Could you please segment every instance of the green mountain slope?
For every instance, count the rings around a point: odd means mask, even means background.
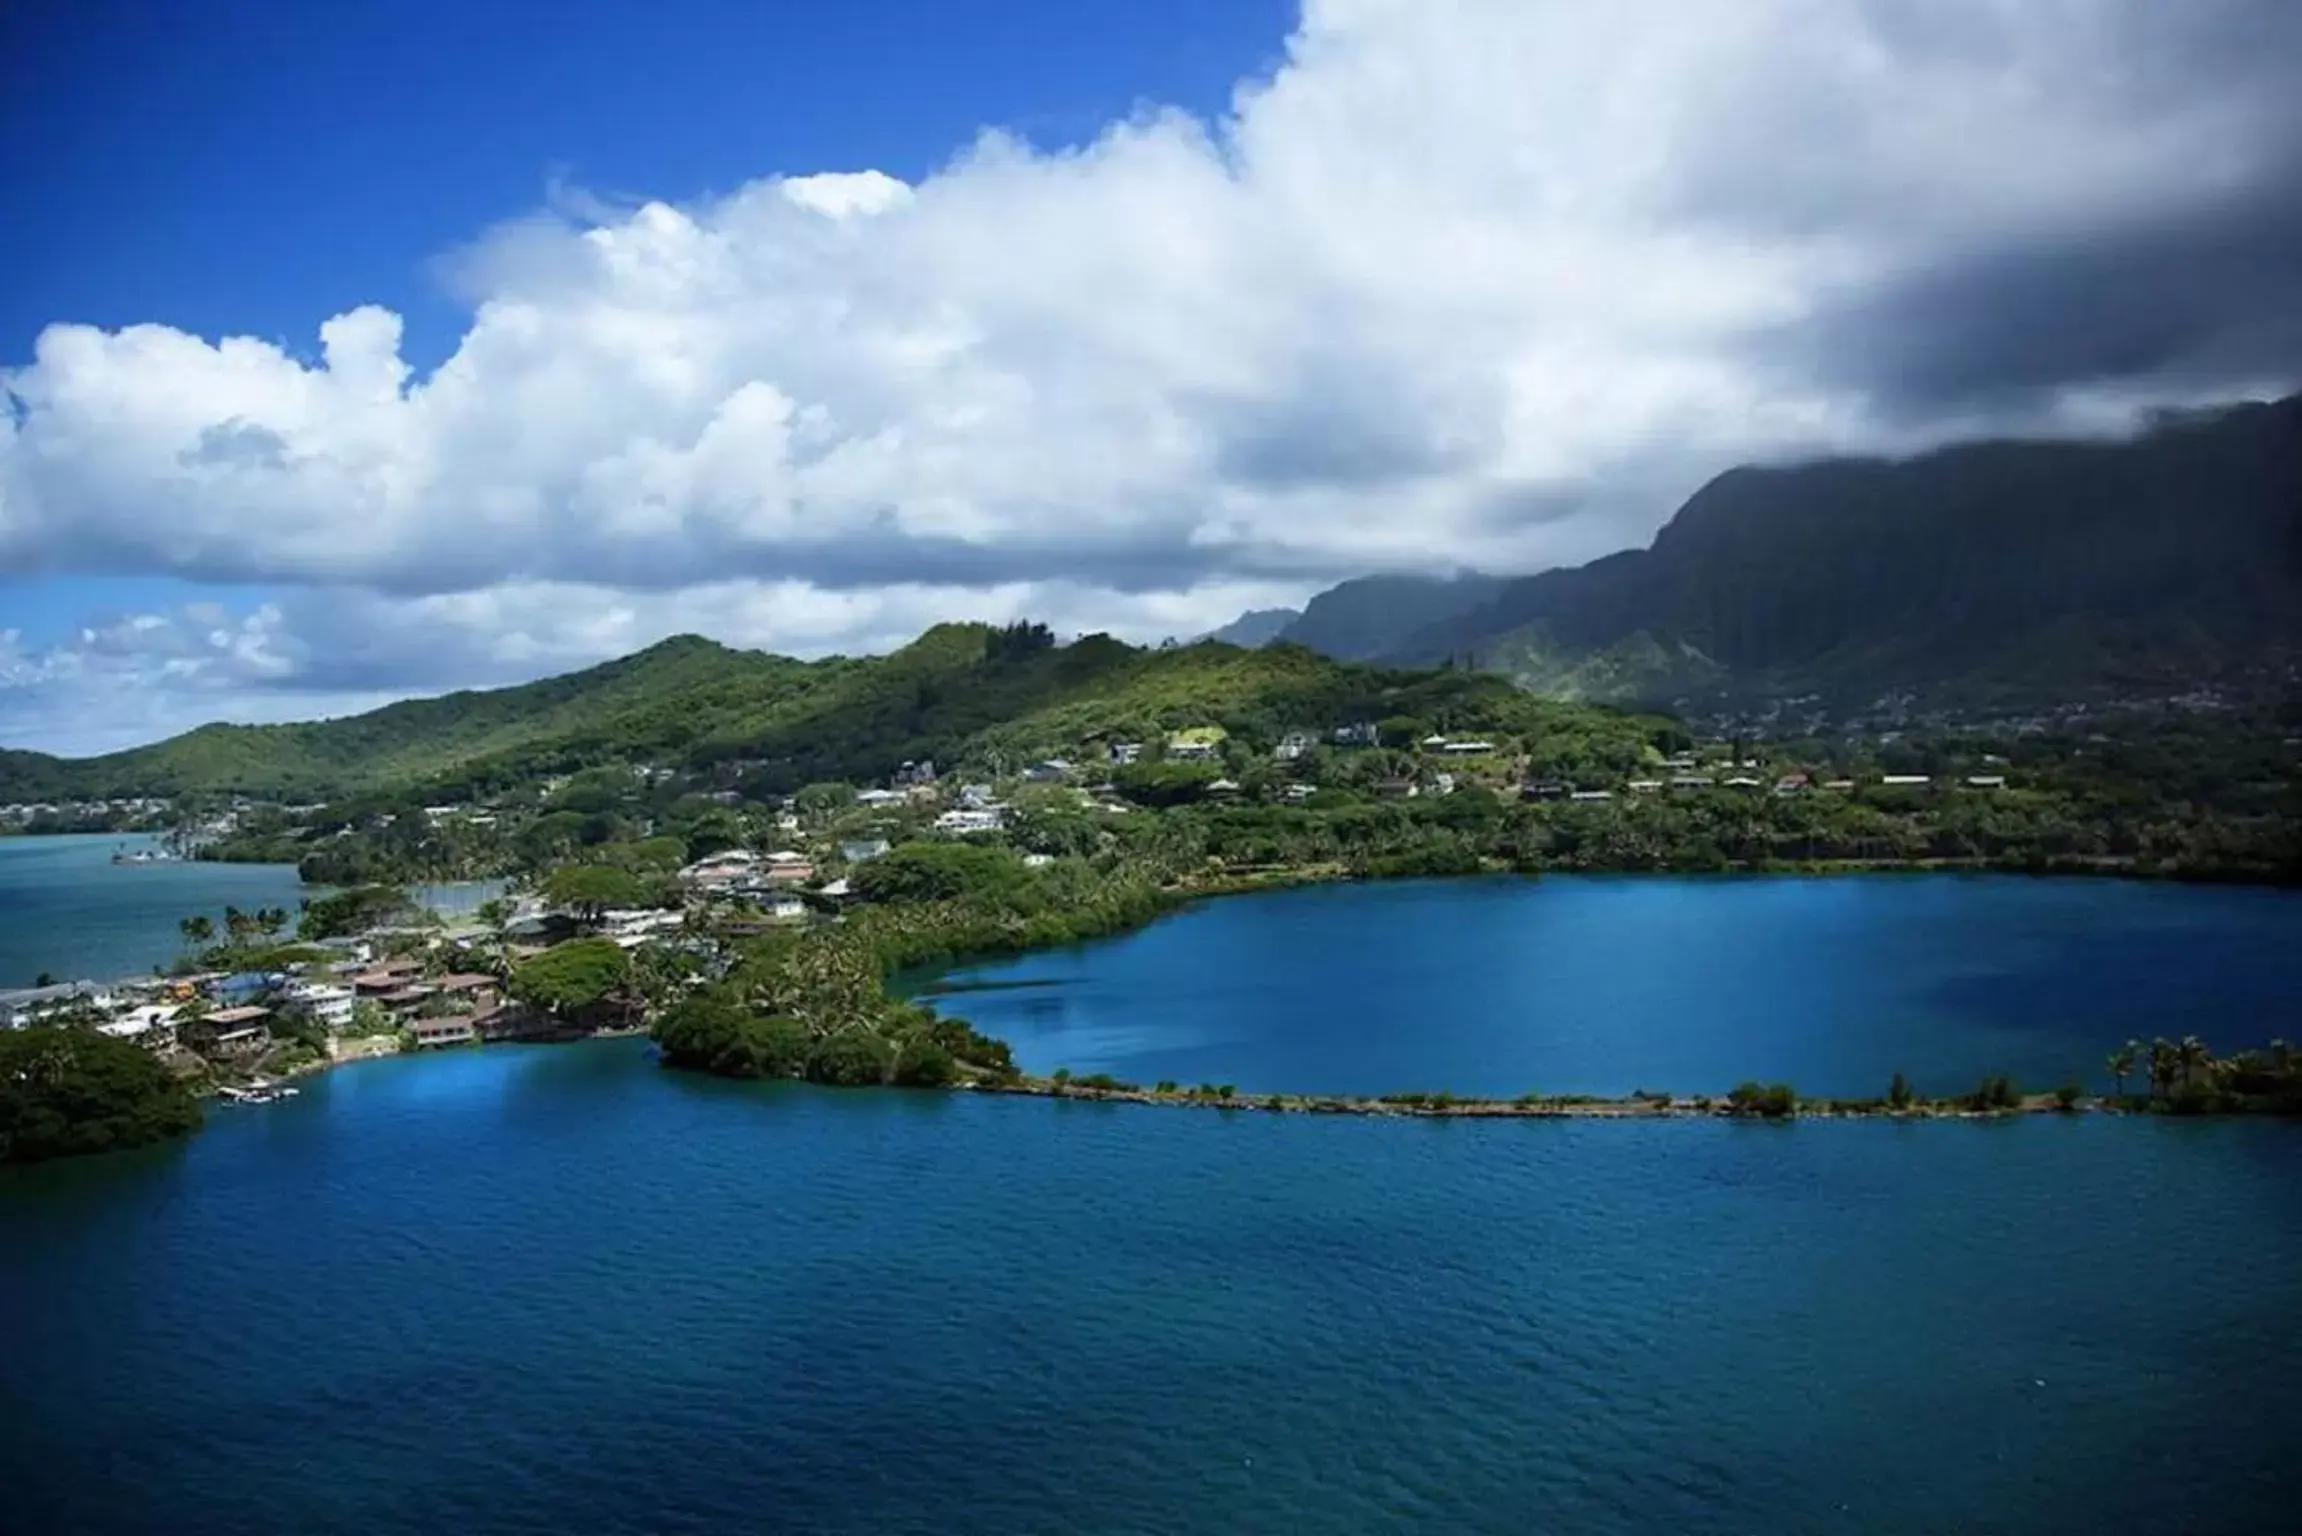
[[[1974,443],[1903,461],[1851,460],[1728,472],[1700,490],[1645,549],[1511,582],[1485,604],[1430,625],[1390,653],[1404,663],[1470,655],[1541,687],[1608,699],[1754,698],[1811,693],[1854,704],[1903,689],[1946,701],[2005,704],[2174,687],[2263,671],[2302,650],[2302,397],[2174,419],[2131,443]]]
[[[0,759],[0,800],[224,791],[302,800],[419,786],[445,797],[608,762],[711,767],[762,790],[785,791],[818,779],[882,779],[907,760],[1022,762],[1074,750],[1089,735],[1144,739],[1193,725],[1216,725],[1253,741],[1354,720],[1407,719],[1434,729],[1587,737],[1635,754],[1655,722],[1536,700],[1498,677],[1451,671],[1389,672],[1338,663],[1294,644],[1247,650],[1216,642],[1142,650],[1099,635],[1059,647],[1044,628],[941,625],[891,656],[806,662],[732,649],[689,635],[612,663],[518,687],[415,700],[349,719],[283,726],[211,726],[135,751],[77,761],[14,752]]]

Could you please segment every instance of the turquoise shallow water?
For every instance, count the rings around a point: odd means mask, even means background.
[[[182,949],[178,921],[198,911],[219,920],[226,904],[249,910],[276,905],[294,913],[310,891],[290,865],[230,865],[186,861],[116,867],[109,861],[114,850],[157,847],[157,839],[141,835],[0,837],[0,988],[29,986],[43,970],[63,979],[109,980],[145,972],[174,960]]]
[[[364,1063],[269,1109],[228,1112],[185,1148],[0,1175],[0,1471],[10,1531],[904,1532],[1567,1531],[2290,1531],[2302,1364],[2302,1128],[2041,1118],[2012,1124],[1418,1123],[1288,1117],[719,1083],[659,1071],[636,1041]]]
[[[1790,1081],[1807,1094],[1877,1095],[1900,1068],[1928,1093],[1960,1093],[1995,1071],[2042,1090],[2074,1077],[2100,1085],[2104,1056],[2127,1037],[2196,1033],[2224,1050],[2302,1034],[2302,893],[2100,880],[1904,874],[1816,879],[1512,878],[1319,887],[1208,902],[1131,935],[908,980],[951,988],[937,1003],[1011,1043],[1027,1068],[1305,1092],[1627,1093],[1638,1087],[1718,1093],[1747,1078]]]

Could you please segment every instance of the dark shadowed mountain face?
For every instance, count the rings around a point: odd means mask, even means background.
[[[1582,698],[1741,702],[1808,693],[1850,707],[1902,690],[1949,704],[2014,704],[2177,687],[2271,672],[2302,649],[2302,397],[2170,419],[2140,439],[2117,444],[1994,442],[1951,448],[1906,461],[1853,460],[1727,472],[1696,493],[1646,549],[1511,582],[1486,603],[1427,626],[1387,655],[1425,663],[1467,653],[1541,691]]]
[[[1368,660],[1398,651],[1419,633],[1488,602],[1505,588],[1508,579],[1466,572],[1448,578],[1390,575],[1349,580],[1312,598],[1299,618],[1284,631],[1283,638],[1342,661]]]
[[[1247,611],[1231,622],[1201,638],[1252,649],[1260,647],[1274,641],[1302,616],[1299,611],[1288,607]]]

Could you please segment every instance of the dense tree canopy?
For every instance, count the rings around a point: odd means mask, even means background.
[[[82,1029],[38,1027],[0,1033],[0,1161],[24,1162],[131,1147],[190,1132],[201,1123],[201,1106],[183,1084],[143,1047]]]

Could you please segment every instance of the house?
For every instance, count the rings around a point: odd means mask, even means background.
[[[985,810],[996,806],[996,797],[991,787],[984,784],[969,784],[961,787],[956,798],[959,808],[970,810]]]
[[[1660,791],[1664,786],[1663,781],[1652,779],[1633,779],[1628,782],[1626,787],[1633,793],[1645,794]]]
[[[1551,780],[1523,784],[1520,791],[1520,798],[1525,801],[1553,801],[1563,799],[1568,795],[1569,786],[1561,781]]]
[[[1798,770],[1782,774],[1777,780],[1773,791],[1778,795],[1794,795],[1806,791],[1810,786],[1811,781],[1809,775]]]
[[[290,984],[284,991],[285,1000],[311,1014],[314,1019],[330,1030],[341,1030],[349,1025],[358,994],[352,986],[313,979],[302,979]]]
[[[1378,726],[1371,722],[1357,722],[1337,728],[1332,734],[1336,745],[1342,747],[1373,747],[1379,744],[1380,736]]]
[[[1301,804],[1307,801],[1317,793],[1317,786],[1307,783],[1293,782],[1286,785],[1282,792],[1282,797],[1285,802],[1291,804]]]
[[[1207,792],[1211,794],[1235,794],[1239,792],[1241,786],[1235,781],[1226,777],[1216,779],[1207,785]]]
[[[0,1028],[22,1029],[78,1004],[103,1009],[114,1007],[116,1000],[108,990],[95,983],[82,981],[49,986],[0,991]]]
[[[1432,775],[1432,788],[1438,795],[1450,795],[1456,791],[1456,777],[1450,772],[1441,771]]]
[[[1965,781],[1968,786],[1972,788],[1993,790],[2006,788],[2007,778],[2001,774],[1977,774],[1968,776]]]
[[[1379,796],[1385,798],[1413,798],[1419,796],[1419,787],[1412,779],[1400,778],[1391,778],[1380,781],[1376,786],[1376,791]]]
[[[906,761],[901,765],[893,779],[896,784],[904,786],[932,786],[936,781],[937,771],[933,760]]]
[[[1167,738],[1166,755],[1169,760],[1191,762],[1212,761],[1218,757],[1220,745],[1226,735],[1220,727],[1202,726],[1173,733]]]
[[[98,1032],[116,1038],[134,1040],[150,1049],[164,1049],[175,1044],[175,1018],[179,1010],[175,1005],[143,1003],[97,1026]]]
[[[483,973],[454,973],[443,977],[433,984],[438,995],[453,1000],[471,1013],[486,1013],[494,1010],[501,1003],[501,984],[495,976]]]
[[[214,1049],[227,1054],[250,1054],[260,1049],[268,1042],[269,1034],[264,1022],[270,1015],[270,1010],[259,1006],[241,1006],[216,1010],[208,1014],[203,1021],[212,1038]]]
[[[1049,783],[1060,782],[1067,778],[1071,771],[1071,763],[1062,759],[1050,759],[1033,764],[1025,769],[1022,776],[1029,783]]]
[[[1144,746],[1138,742],[1117,742],[1111,744],[1108,750],[1109,759],[1112,764],[1122,766],[1133,764],[1140,760]]]
[[[467,1014],[447,1014],[410,1019],[405,1026],[419,1048],[469,1044],[480,1037],[474,1018]]]
[[[1570,793],[1569,799],[1574,802],[1591,803],[1612,801],[1613,796],[1612,792],[1604,789],[1594,789],[1590,790],[1576,790]]]
[[[380,998],[405,988],[421,974],[421,964],[411,959],[393,959],[379,963],[350,979],[357,996]]]
[[[743,849],[731,849],[710,855],[681,869],[677,876],[683,884],[706,890],[722,888],[732,884],[755,869],[759,862],[759,855]]]
[[[1886,774],[1881,777],[1880,783],[1887,787],[1912,788],[1924,788],[1932,782],[1928,775],[1906,774]]]
[[[377,996],[374,1000],[392,1017],[403,1021],[417,1012],[435,995],[433,987],[419,982],[412,982]]]
[[[1003,823],[1003,812],[992,809],[956,809],[942,813],[935,819],[934,826],[937,831],[950,835],[966,836],[998,831]]]
[[[1725,779],[1724,783],[1727,788],[1746,790],[1764,788],[1763,781],[1756,777],[1746,774],[1736,774]]]
[[[908,804],[909,796],[905,790],[872,788],[859,791],[856,796],[856,805],[868,808],[886,808]]]
[[[776,922],[796,922],[805,920],[808,912],[807,903],[797,896],[789,893],[781,893],[765,898],[759,905],[767,918]]]
[[[1828,792],[1850,792],[1855,786],[1855,781],[1850,778],[1839,778],[1824,781],[1821,787]]]
[[[1706,790],[1715,787],[1715,781],[1711,776],[1696,774],[1677,774],[1669,780],[1670,788],[1675,791],[1686,792]]]
[[[1274,756],[1278,761],[1289,762],[1298,760],[1307,754],[1316,744],[1316,737],[1312,732],[1296,730],[1287,732],[1282,738],[1274,752]]]
[[[1444,753],[1454,755],[1471,755],[1491,753],[1496,750],[1494,743],[1483,739],[1445,739],[1440,742],[1438,750]]]
[[[845,841],[840,844],[840,854],[842,859],[850,863],[866,862],[883,856],[891,850],[888,840],[875,838],[871,839]]]
[[[816,872],[813,863],[801,855],[772,855],[763,877],[770,886],[790,887],[813,881]]]

